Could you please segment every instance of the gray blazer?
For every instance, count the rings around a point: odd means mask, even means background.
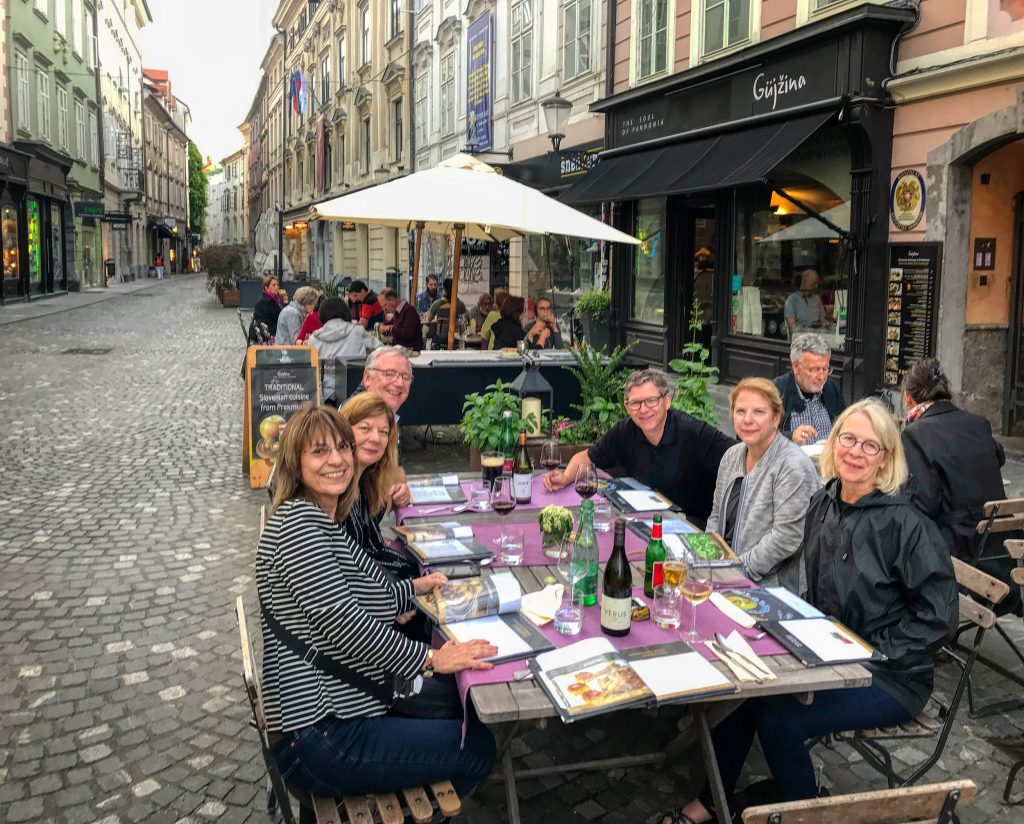
[[[779,433],[748,476],[746,472],[747,446],[741,442],[725,452],[719,468],[713,505],[706,530],[721,532],[720,518],[724,517],[727,496],[734,480],[746,477],[737,512],[737,521],[733,534],[732,547],[740,558],[749,577],[763,585],[781,584],[795,593],[801,592],[802,565],[798,556],[803,536],[805,518],[811,496],[822,486],[812,462],[797,445]]]

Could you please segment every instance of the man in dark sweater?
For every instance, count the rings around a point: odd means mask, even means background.
[[[381,324],[380,329],[382,335],[391,337],[391,344],[402,346],[417,352],[423,348],[422,326],[419,315],[413,306],[405,300],[400,298],[395,290],[389,287],[380,291],[380,297],[386,316],[385,322]],[[386,319],[390,314],[390,320]]]
[[[820,334],[806,333],[795,336],[791,345],[791,359],[792,371],[775,379],[774,383],[781,396],[783,407],[781,429],[784,435],[799,445],[813,444],[828,437],[833,423],[847,405],[838,383],[829,379],[831,350],[827,341]]]

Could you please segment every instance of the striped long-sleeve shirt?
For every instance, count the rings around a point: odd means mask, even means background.
[[[335,659],[388,686],[395,676],[408,679],[420,671],[429,649],[426,644],[410,640],[395,629],[394,618],[409,607],[414,588],[410,580],[391,582],[374,560],[348,538],[343,529],[314,504],[300,499],[284,503],[267,522],[256,552],[256,581],[261,600],[269,606],[279,623],[323,655]],[[285,732],[306,727],[329,715],[342,719],[383,714],[388,708],[376,698],[303,662],[300,656],[278,642],[261,620],[264,640],[263,687],[268,729],[272,732]]]

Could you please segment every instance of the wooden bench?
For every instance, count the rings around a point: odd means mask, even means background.
[[[864,758],[865,762],[886,777],[890,788],[912,785],[922,778],[940,758],[950,734],[965,691],[972,693],[971,676],[985,633],[998,624],[993,607],[1003,599],[1010,590],[1007,584],[955,558],[953,564],[957,582],[962,591],[959,595],[960,618],[975,628],[974,639],[966,659],[947,649],[961,669],[961,676],[947,705],[943,704],[933,696],[930,703],[939,705],[934,717],[927,710],[908,722],[895,727],[842,732],[835,735],[834,739],[848,743]],[[936,738],[932,752],[908,776],[896,772],[886,743],[899,740]]]
[[[905,822],[936,822],[942,824],[958,821],[956,810],[969,804],[977,793],[977,786],[970,780],[959,780],[915,787],[858,793],[751,807],[742,812],[742,824],[836,824],[901,824]]]
[[[425,824],[433,819],[435,808],[445,817],[457,816],[461,810],[461,801],[450,780],[429,785],[430,795],[424,788],[414,787],[401,790],[402,802],[395,793],[340,798],[311,797],[301,792],[290,792],[279,772],[271,753],[262,696],[243,600],[240,595],[236,600],[236,614],[240,635],[244,683],[259,736],[263,757],[270,781],[272,795],[268,800],[268,812],[278,807],[285,824],[296,824],[290,802],[290,795],[294,795],[300,806],[299,824],[341,824],[346,821],[350,824],[371,824],[378,821],[382,824],[403,824],[407,815],[417,824]],[[345,819],[340,815],[344,809]]]

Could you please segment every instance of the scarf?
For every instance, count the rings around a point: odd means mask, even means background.
[[[913,421],[920,417],[933,405],[934,401],[926,401],[912,407],[908,410],[905,420],[908,423]]]
[[[263,294],[269,297],[273,300],[281,307],[281,300],[279,295],[271,292],[265,289],[264,288]]]

